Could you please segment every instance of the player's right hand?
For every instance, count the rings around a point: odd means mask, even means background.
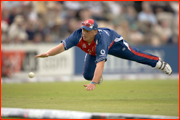
[[[89,91],[94,90],[96,87],[96,85],[89,83],[91,84],[83,85],[85,88],[86,86],[86,90]]]
[[[43,54],[36,55],[35,58],[39,58],[37,57],[44,58],[49,56],[49,54],[47,53],[41,53]]]

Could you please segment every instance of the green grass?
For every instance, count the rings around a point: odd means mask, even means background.
[[[1,107],[23,108],[44,109],[74,110],[78,111],[112,113],[122,113],[139,114],[160,115],[175,116],[179,116],[179,79],[175,80],[142,80],[130,81],[126,80],[116,81],[103,81],[102,85],[98,85],[94,91],[86,91],[83,85],[89,83],[88,81],[80,82],[64,82],[42,83],[34,83],[12,84],[1,84]]]

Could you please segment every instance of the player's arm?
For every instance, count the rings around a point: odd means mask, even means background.
[[[65,51],[63,43],[60,43],[59,45],[51,49],[45,53],[40,54],[35,56],[35,58],[39,58],[38,57],[42,58],[50,56],[53,56],[58,54],[64,51]]]
[[[67,50],[72,47],[77,45],[81,36],[80,31],[82,30],[80,29],[77,30],[70,35],[69,37],[64,40],[62,40],[60,44],[57,46],[51,49],[45,53],[40,54],[34,57],[37,58],[39,57],[42,58],[50,56],[53,56],[58,54],[66,50]]]
[[[92,82],[96,83],[96,85],[99,81],[102,75],[103,70],[104,68],[105,60],[103,61],[101,61],[96,64],[96,66],[93,79],[92,78]],[[94,90],[96,86],[95,84],[91,83],[83,86],[87,88],[85,89],[89,91],[91,90]]]
[[[102,61],[101,61],[96,64],[96,66],[93,79],[92,78],[92,82],[95,82],[97,84],[99,81],[102,75],[104,67],[105,61],[106,60]]]

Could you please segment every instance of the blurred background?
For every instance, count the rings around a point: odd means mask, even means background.
[[[174,71],[172,72],[179,74],[178,66],[179,66],[179,24],[179,1],[101,1],[1,1],[1,49],[2,47],[1,56],[1,77],[10,78],[21,76],[19,77],[27,77],[27,73],[31,71],[35,72],[35,75],[42,76],[46,75],[53,76],[67,75],[69,76],[82,74],[84,53],[77,48],[73,48],[69,50],[64,54],[43,60],[41,59],[34,59],[35,55],[46,51],[55,46],[65,39],[77,29],[81,27],[82,20],[91,19],[91,18],[97,21],[99,27],[105,27],[113,29],[118,33],[131,45],[159,56],[171,65]],[[156,74],[157,72],[146,66],[138,65],[135,63],[110,57],[105,67],[104,74],[122,74],[141,73]]]

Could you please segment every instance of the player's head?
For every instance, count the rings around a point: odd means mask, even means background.
[[[97,22],[92,19],[87,19],[89,20],[84,20],[86,21],[82,22],[82,27],[80,28],[83,28],[87,30],[87,31],[96,30],[98,29],[98,24],[96,23]]]
[[[82,30],[82,36],[85,41],[90,42],[93,40],[94,40],[95,37],[97,33],[98,26],[96,22],[92,19],[87,19],[89,20],[84,20],[86,21],[82,22],[82,28],[81,26]]]

